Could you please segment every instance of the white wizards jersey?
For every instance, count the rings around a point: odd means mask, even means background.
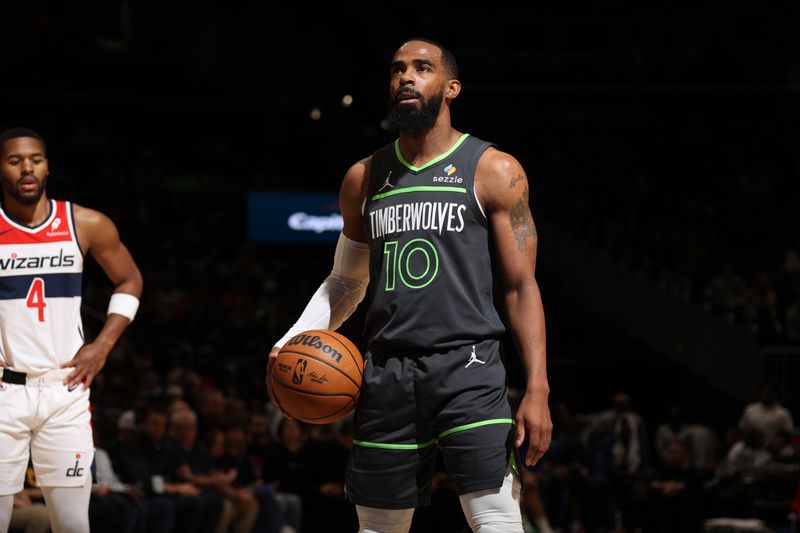
[[[0,359],[12,370],[36,375],[56,368],[72,359],[84,342],[80,312],[82,283],[83,255],[78,244],[73,217],[72,206],[69,202],[50,200],[50,214],[44,222],[33,229],[16,223],[0,207]]]

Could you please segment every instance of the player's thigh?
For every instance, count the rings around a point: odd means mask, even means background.
[[[14,494],[23,489],[26,468],[28,463],[30,442],[31,435],[29,413],[31,409],[31,400],[24,385],[6,384],[0,383],[0,451],[0,495]]]
[[[413,358],[391,353],[368,352],[360,397],[356,415],[356,424],[346,479],[347,496],[352,503],[369,507],[387,509],[409,508],[426,504],[429,500],[435,458],[434,435],[419,417],[416,401],[415,383],[416,365]]]
[[[41,486],[64,487],[72,487],[83,486],[91,474],[90,469],[94,455],[89,398],[89,390],[78,387],[70,391],[61,384],[47,387],[40,398],[40,409],[46,410],[48,415],[31,440],[31,455],[38,482]]]
[[[414,508],[398,509],[382,509],[367,507],[358,504],[356,508],[359,521],[359,533],[407,533],[410,528],[414,512]]]
[[[505,423],[495,423],[454,432],[440,439],[439,446],[445,467],[449,473],[459,495],[481,490],[494,489],[502,486],[508,469],[517,471],[519,462],[517,450],[513,445],[513,425]]]

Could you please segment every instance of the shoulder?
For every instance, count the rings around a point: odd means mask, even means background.
[[[509,207],[523,195],[527,195],[528,186],[527,178],[520,162],[510,154],[490,147],[481,156],[478,162],[475,175],[475,189],[480,200],[491,210],[495,208],[502,209]]]
[[[368,177],[372,161],[372,156],[369,156],[358,161],[351,166],[346,173],[343,180],[342,185],[343,188],[348,187],[360,187],[362,184]]]
[[[489,147],[484,152],[479,159],[476,170],[476,177],[483,179],[494,180],[505,178],[516,173],[524,173],[522,166],[517,159],[510,154],[497,149],[493,147]]]
[[[342,181],[340,189],[340,202],[343,208],[350,206],[358,207],[359,212],[361,203],[366,193],[366,189],[368,185],[371,165],[372,161],[372,155],[360,160],[351,166],[346,173]]]
[[[107,227],[114,227],[113,223],[110,218],[99,211],[78,205],[79,204],[73,204],[73,214],[76,226],[79,230],[90,230]]]
[[[115,245],[119,240],[119,234],[117,229],[111,219],[104,214],[96,210],[73,204],[73,210],[75,225],[78,236],[78,240],[85,254],[88,249],[98,249]]]

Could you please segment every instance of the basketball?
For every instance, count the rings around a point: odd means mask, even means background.
[[[363,360],[359,351],[350,340],[337,332],[325,330],[309,330],[295,336],[282,347],[273,365],[270,381],[275,395],[283,408],[296,419],[313,424],[326,424],[340,419],[353,409],[358,399],[363,371]]]

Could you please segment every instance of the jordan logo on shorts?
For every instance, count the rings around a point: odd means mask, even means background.
[[[476,349],[475,351],[475,346],[472,346],[472,352],[469,358],[468,362],[465,366],[466,369],[468,367],[473,363],[485,364],[485,361],[482,361],[477,358]]]
[[[384,191],[382,190],[388,187],[391,188],[395,187],[390,183],[390,179],[392,172],[393,171],[389,171],[389,174],[388,174],[384,183],[378,191],[379,192]]]

